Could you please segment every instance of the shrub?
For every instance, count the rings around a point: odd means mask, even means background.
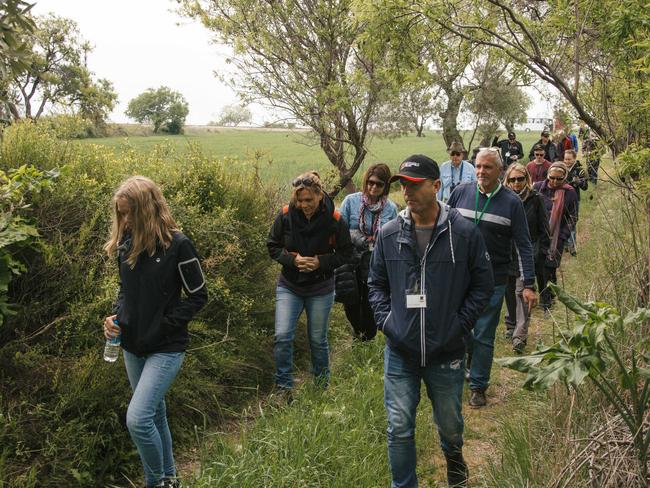
[[[197,148],[179,155],[172,146],[163,144],[145,155],[126,150],[118,160],[110,150],[94,145],[79,145],[58,139],[51,127],[22,122],[6,129],[0,152],[0,168],[7,169],[31,161],[41,172],[57,166],[63,168],[52,192],[33,201],[33,219],[41,237],[38,249],[25,249],[20,256],[27,265],[26,272],[10,284],[9,297],[18,311],[0,330],[0,458],[0,478],[15,486],[91,486],[123,481],[122,476],[138,477],[141,468],[123,421],[130,395],[125,373],[119,366],[105,364],[101,359],[101,323],[117,293],[116,260],[104,256],[101,248],[107,237],[111,194],[122,179],[134,174],[144,174],[160,184],[182,230],[193,239],[202,258],[210,295],[207,306],[190,326],[191,343],[184,366],[169,398],[170,420],[179,448],[195,441],[195,426],[208,427],[232,414],[248,398],[271,384],[272,297],[273,274],[264,244],[269,225],[267,192],[255,178],[228,178],[221,162],[205,157]]]

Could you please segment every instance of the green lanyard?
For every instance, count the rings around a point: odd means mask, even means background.
[[[478,183],[476,189],[475,209],[474,222],[477,226],[482,219],[485,212],[494,194],[499,190],[501,184],[500,182],[496,189],[491,192],[488,196],[487,200],[479,216],[477,217],[478,212],[479,200],[479,188]]]

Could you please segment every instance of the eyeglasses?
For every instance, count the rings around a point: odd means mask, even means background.
[[[546,154],[544,153],[535,153],[535,156],[538,157],[542,157]]]
[[[302,178],[297,178],[292,181],[292,186],[295,187],[303,186],[306,187],[318,187],[320,186],[318,182],[314,179],[311,177],[306,177]]]
[[[526,178],[525,176],[521,176],[519,177],[509,177],[507,181],[510,183],[519,182],[523,182],[527,179]]]
[[[565,179],[566,177],[564,176],[560,177],[548,176],[548,179],[554,181],[561,181]]]
[[[450,155],[453,156],[460,156],[461,154],[462,153],[455,151],[450,152]]]
[[[369,180],[367,182],[367,186],[375,186],[378,188],[383,188],[385,185],[385,183],[381,181]]]

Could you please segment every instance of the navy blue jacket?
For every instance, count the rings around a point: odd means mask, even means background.
[[[440,204],[440,215],[424,257],[419,256],[413,225],[408,209],[401,212],[397,218],[387,223],[380,229],[372,255],[369,279],[369,301],[379,328],[384,334],[390,347],[405,355],[417,358],[422,366],[449,361],[463,357],[470,332],[492,295],[494,284],[487,251],[481,234],[475,226],[463,218],[456,210]],[[422,283],[426,296],[427,308],[406,308],[406,290],[419,290]]]
[[[501,186],[498,191],[494,194],[477,227],[481,232],[490,255],[495,284],[500,285],[506,283],[510,264],[512,257],[512,249],[513,243],[519,259],[518,265],[519,273],[525,287],[530,288],[534,287],[535,280],[533,250],[524,207],[518,195],[508,188]],[[487,201],[487,195],[479,191],[478,212],[476,210],[476,199],[477,183],[466,183],[458,186],[452,194],[447,204],[455,208],[474,225],[474,219],[479,216]]]

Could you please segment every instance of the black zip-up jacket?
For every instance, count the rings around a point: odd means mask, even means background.
[[[526,199],[522,201],[526,215],[529,233],[533,249],[533,256],[536,266],[540,263],[544,263],[550,245],[549,218],[543,197],[536,191],[531,189]],[[519,276],[518,257],[514,244],[512,247],[512,259],[509,272],[509,276]]]
[[[489,301],[494,289],[494,282],[487,249],[479,228],[464,218],[458,211],[440,203],[440,216],[424,255],[420,258],[414,234],[414,225],[407,208],[397,218],[387,223],[380,229],[372,256],[368,283],[369,299],[378,327],[386,337],[390,347],[409,357],[418,358],[421,366],[446,362],[463,357],[470,332]],[[420,290],[421,286],[426,296],[426,308],[407,308],[406,300],[407,290]]]
[[[580,201],[581,194],[581,190],[585,192],[588,188],[588,180],[587,175],[580,162],[581,161],[576,161],[575,163],[569,171],[567,177],[566,182],[575,190],[578,202]],[[578,216],[576,214],[576,221]]]
[[[270,257],[282,265],[282,275],[290,283],[299,286],[309,286],[332,279],[335,269],[344,264],[352,262],[353,248],[347,224],[334,209],[333,203],[329,197],[325,195],[317,213],[331,217],[323,221],[328,223],[320,231],[319,238],[314,239],[313,249],[302,255],[312,257],[318,255],[320,264],[318,269],[309,273],[300,272],[295,264],[295,254],[298,250],[298,244],[294,242],[291,226],[291,218],[290,211],[303,212],[286,205],[278,214],[270,230],[267,240],[267,246]],[[316,213],[312,218],[317,218]]]
[[[118,257],[120,280],[120,291],[114,309],[122,335],[122,347],[128,351],[139,356],[155,353],[185,351],[189,340],[187,325],[197,311],[201,309],[207,301],[207,292],[197,253],[190,239],[180,232],[175,232],[169,249],[158,248],[152,257],[145,252],[141,253],[133,270],[126,261],[129,244],[128,238],[120,247]],[[181,298],[181,289],[185,290],[185,296]]]

